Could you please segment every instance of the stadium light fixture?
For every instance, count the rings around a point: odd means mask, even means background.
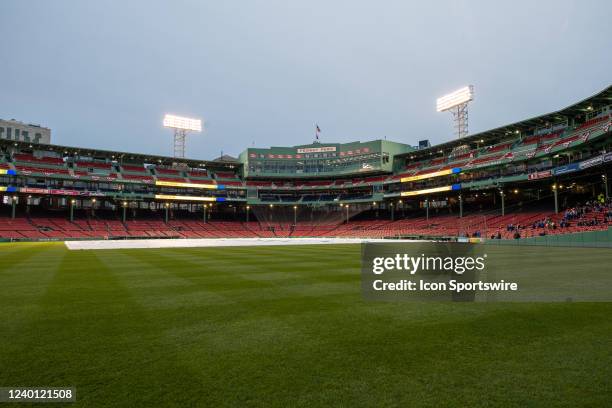
[[[443,96],[437,99],[437,111],[440,112],[449,110],[452,108],[468,102],[473,100],[473,87],[472,85],[466,86],[453,92]]]
[[[201,132],[202,130],[202,120],[200,119],[184,117],[170,114],[165,114],[163,121],[163,127],[174,129],[174,158],[185,158],[185,146],[187,133],[190,131]]]
[[[202,129],[202,123],[201,119],[197,119],[193,118],[183,117],[170,114],[165,114],[163,121],[163,126],[169,128],[185,130],[196,131],[200,132]]]
[[[441,97],[436,100],[436,108],[437,112],[451,111],[453,117],[455,133],[458,138],[466,137],[468,133],[468,103],[473,100],[474,90],[473,85],[469,85]]]

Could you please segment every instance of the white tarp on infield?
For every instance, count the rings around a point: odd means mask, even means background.
[[[217,238],[215,239],[146,239],[124,240],[104,240],[82,241],[65,241],[66,247],[71,250],[117,249],[173,248],[199,247],[254,246],[293,245],[328,244],[358,244],[364,242],[417,242],[413,240],[395,240],[373,239],[345,238]]]

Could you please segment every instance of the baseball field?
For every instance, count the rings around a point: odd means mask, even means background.
[[[609,406],[612,396],[612,303],[455,303],[375,302],[363,300],[360,287],[360,245],[145,249],[70,251],[61,243],[0,244],[0,386],[71,386],[76,388],[78,406],[412,406],[516,406]],[[585,260],[609,269],[609,249],[521,248],[521,252],[536,250],[563,256],[564,262],[582,266]],[[519,249],[501,247],[494,250],[511,260]],[[537,268],[555,268],[545,257]]]

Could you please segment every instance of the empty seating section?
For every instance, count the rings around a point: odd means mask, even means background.
[[[186,174],[189,181],[189,182],[196,183],[211,183],[211,178],[209,174],[206,170],[196,169],[192,169],[185,173]]]
[[[603,116],[597,117],[589,120],[584,123],[577,128],[576,130],[581,131],[595,126],[603,123],[610,119],[610,115],[605,115]]]
[[[99,162],[93,161],[75,161],[71,167],[60,158],[50,157],[38,157],[28,154],[15,154],[13,158],[15,169],[19,172],[27,175],[32,174],[41,174],[47,176],[57,176],[84,177],[90,176],[95,178],[101,176],[115,178],[117,177],[112,163]]]
[[[125,180],[130,180],[145,183],[153,183],[154,179],[150,172],[143,166],[125,165],[121,165],[121,178]]]
[[[563,132],[561,131],[556,131],[558,132],[546,133],[548,134],[530,136],[523,139],[519,142],[520,144],[525,145],[537,144],[544,141],[557,139]]]
[[[388,179],[391,176],[375,176],[372,177],[348,179],[328,180],[302,181],[296,181],[294,182],[282,180],[274,181],[268,181],[250,180],[246,181],[246,186],[249,187],[268,188],[272,187],[281,189],[284,188],[309,189],[332,188],[340,188],[365,185],[373,183],[381,183]],[[219,181],[220,185],[223,181]]]
[[[16,164],[15,167],[18,172],[25,174],[33,174],[33,173],[49,175],[55,174],[64,175],[70,175],[69,169],[64,168],[57,168],[37,167],[27,166]]]
[[[19,218],[13,219],[5,217],[0,217],[0,237],[10,239],[32,239],[45,238],[46,236],[39,232],[37,228],[30,223],[26,218]]]
[[[216,172],[215,175],[216,178],[219,179],[238,180],[238,177],[236,173],[230,172]]]
[[[32,155],[26,154],[15,154],[13,159],[17,162],[24,162],[40,164],[46,165],[61,166],[65,165],[63,159],[54,157],[36,157]]]
[[[144,166],[124,165],[121,165],[122,171],[126,172],[139,173],[146,173],[146,168],[145,170]]]
[[[15,168],[18,172],[25,174],[63,175],[70,175],[69,169],[65,165],[63,159],[55,157],[38,157],[28,154],[16,154],[13,156]]]
[[[123,173],[121,177],[125,180],[131,180],[138,181],[146,183],[151,183],[154,181],[152,176],[147,175],[143,174],[142,175],[134,174]]]
[[[481,165],[487,163],[496,161],[501,159],[505,156],[502,154],[491,155],[493,156],[480,157],[475,159],[467,163],[468,167],[469,166]]]
[[[172,169],[161,169],[157,168],[155,171],[156,175],[156,179],[160,181],[179,182],[185,182],[186,178],[182,174],[180,171]]]
[[[502,151],[507,150],[512,146],[512,143],[501,143],[503,144],[496,145],[489,148],[482,153],[484,154],[490,154]]]
[[[16,218],[0,217],[0,239],[73,239],[146,238],[227,238],[256,237],[353,237],[360,238],[421,237],[440,237],[477,236],[489,238],[496,234],[505,239],[513,239],[516,229],[510,228],[520,226],[519,232],[522,238],[532,237],[544,234],[551,235],[607,229],[612,223],[612,207],[608,206],[582,210],[579,216],[568,219],[570,224],[562,225],[568,221],[567,213],[554,214],[550,212],[534,211],[504,215],[470,215],[460,218],[455,215],[442,215],[395,220],[352,220],[347,223],[338,218],[338,214],[323,216],[317,221],[292,223],[261,220],[248,222],[211,220],[207,223],[192,219],[180,220],[170,220],[167,224],[162,220],[129,220],[124,223],[118,220],[78,219],[72,222],[62,217],[20,217]]]
[[[215,173],[215,178],[218,184],[229,186],[242,186],[244,185],[236,173],[232,172],[227,172],[219,171]]]
[[[172,176],[181,176],[181,172],[180,171],[175,169],[161,168],[157,167],[155,170],[157,174],[161,175]]]
[[[75,168],[91,169],[91,171],[104,170],[108,171],[109,172],[113,170],[112,167],[113,165],[110,163],[91,161],[79,161],[75,162]]]
[[[185,178],[180,170],[175,169],[163,168],[159,168],[154,169],[157,176],[157,180],[164,181],[171,181],[184,182]]]
[[[499,144],[461,152],[447,157],[436,157],[406,164],[403,174],[388,177],[386,181],[397,181],[403,176],[419,175],[444,169],[449,169],[455,167],[480,167],[494,165],[503,160],[511,161],[534,157],[540,154],[547,154],[554,150],[560,150],[585,141],[588,136],[584,136],[587,130],[596,130],[611,123],[610,114],[592,119],[572,129],[558,130],[548,133],[530,136],[520,139],[506,141]]]
[[[117,176],[113,167],[112,163],[101,162],[97,161],[76,161],[74,164],[74,169],[73,171],[74,175],[79,177],[83,176],[87,176],[96,177],[100,176],[116,178]]]
[[[174,177],[160,176],[156,176],[157,180],[161,181],[178,182],[184,182],[184,178],[180,177]]]

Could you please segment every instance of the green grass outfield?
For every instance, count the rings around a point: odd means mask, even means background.
[[[358,245],[327,245],[282,247],[133,250],[69,251],[59,243],[0,244],[0,386],[76,386],[78,406],[347,406],[428,406],[605,407],[612,401],[612,303],[474,303],[469,304],[363,302],[360,290],[360,249]],[[609,269],[610,251],[597,249],[538,248],[564,256],[565,263],[597,258]]]

